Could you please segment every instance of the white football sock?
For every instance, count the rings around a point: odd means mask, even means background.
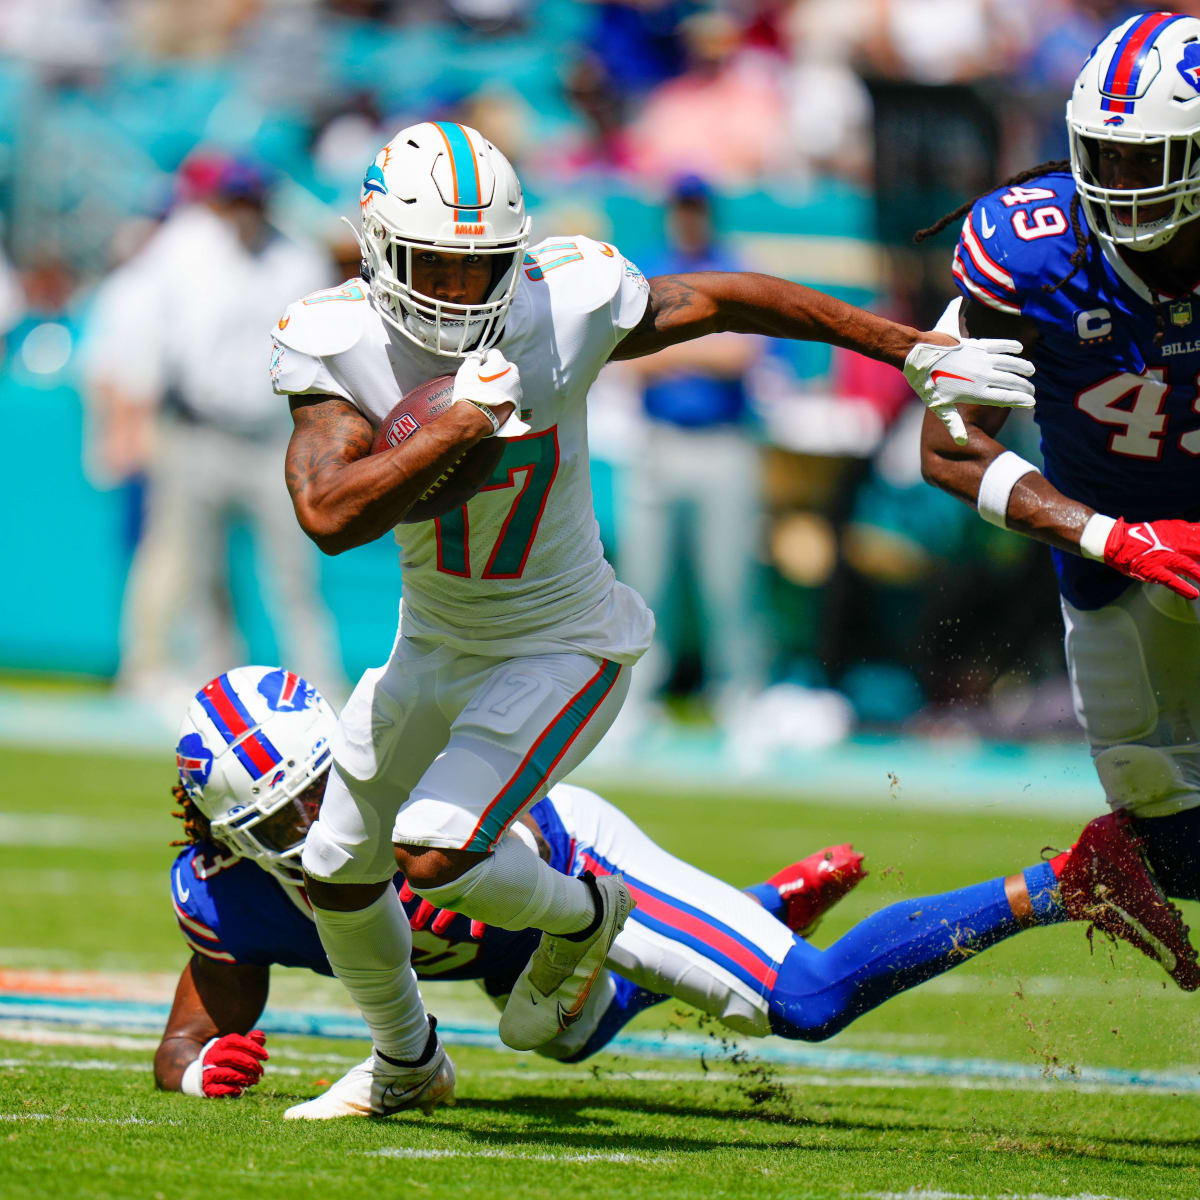
[[[430,1035],[427,1018],[410,960],[412,945],[411,929],[395,889],[389,885],[381,896],[366,908],[348,913],[312,907],[318,933],[336,977],[341,981],[360,1010],[370,1030],[375,1047],[389,1057],[408,1063],[420,1059]]]
[[[454,911],[492,926],[512,930],[535,928],[557,935],[575,933],[585,929],[593,922],[596,914],[591,892],[584,882],[554,869],[516,837],[505,836],[487,858],[451,882],[437,887],[413,889],[435,906]]]

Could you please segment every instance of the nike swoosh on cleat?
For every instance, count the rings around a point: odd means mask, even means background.
[[[491,382],[500,378],[511,370],[511,365],[504,370],[494,375],[485,377],[481,375],[478,376],[479,380],[484,383]]]
[[[1176,967],[1178,961],[1172,951],[1152,934],[1139,922],[1127,912],[1117,905],[1109,901],[1109,906],[1141,936],[1156,953],[1161,963],[1170,974]]]
[[[930,381],[934,383],[940,378],[949,378],[962,380],[968,382],[974,382],[971,378],[952,373],[945,371],[935,371],[931,373]]]
[[[575,1010],[565,1010],[560,1003],[558,1006],[558,1022],[561,1030],[568,1028],[579,1021],[583,1011],[583,1005],[578,1006]]]

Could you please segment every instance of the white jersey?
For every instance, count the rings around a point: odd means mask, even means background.
[[[499,349],[519,367],[523,392],[522,416],[531,426],[529,434],[509,440],[490,484],[463,506],[435,520],[396,527],[403,578],[402,635],[433,638],[469,653],[500,657],[578,650],[626,663],[635,662],[651,642],[654,620],[638,595],[617,581],[602,552],[590,485],[585,403],[590,386],[620,340],[644,316],[649,290],[643,274],[612,247],[580,236],[547,238],[527,253]],[[329,394],[351,401],[376,428],[401,397],[423,381],[455,371],[459,360],[433,355],[394,331],[375,311],[366,284],[353,279],[340,288],[315,293],[290,306],[275,328],[271,376],[280,394]]]

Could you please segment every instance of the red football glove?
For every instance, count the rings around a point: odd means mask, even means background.
[[[438,909],[423,897],[420,903],[409,919],[411,928],[415,930],[423,930],[428,924],[432,933],[441,936],[459,914],[451,910]],[[473,919],[470,924],[469,935],[473,940],[481,939],[486,929],[486,924]],[[402,884],[399,894],[401,901],[406,903],[414,899],[416,895],[406,881]]]
[[[1129,524],[1121,518],[1117,518],[1104,546],[1104,563],[1137,580],[1161,584],[1188,599],[1200,598],[1200,591],[1187,576],[1200,579],[1200,524],[1181,520],[1162,520]]]
[[[253,1030],[247,1035],[232,1033],[213,1039],[204,1047],[199,1057],[202,1093],[206,1097],[240,1096],[243,1091],[259,1082],[264,1071],[264,1062],[270,1057],[264,1047],[265,1035],[262,1030]]]

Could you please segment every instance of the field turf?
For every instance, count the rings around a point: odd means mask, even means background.
[[[157,1037],[146,1022],[126,1028],[7,1018],[0,1002],[0,1197],[69,1197],[443,1196],[828,1197],[1022,1198],[1077,1197],[1159,1200],[1200,1196],[1200,1072],[1195,1003],[1129,947],[1088,942],[1080,925],[1023,934],[879,1009],[820,1047],[772,1040],[735,1046],[677,1004],[650,1011],[630,1028],[640,1038],[576,1068],[478,1045],[452,1046],[460,1078],[458,1107],[436,1115],[296,1126],[278,1119],[286,1104],[310,1096],[363,1056],[366,1043],[273,1034],[268,1074],[256,1090],[237,1102],[212,1102],[154,1092],[148,1066]],[[165,891],[172,835],[169,762],[3,749],[0,757],[0,1000],[30,971],[96,973],[96,996],[128,994],[165,1003],[185,955]],[[813,941],[827,946],[848,924],[887,903],[1010,872],[1035,860],[1043,845],[1068,845],[1079,822],[1005,815],[1001,809],[933,815],[907,803],[902,779],[876,808],[784,795],[606,793],[669,849],[741,885],[827,843],[850,840],[865,851],[873,875],[828,918]],[[346,1007],[337,985],[296,971],[279,971],[271,1007],[324,1012]],[[451,1025],[489,1020],[470,985],[430,985],[425,999]]]

